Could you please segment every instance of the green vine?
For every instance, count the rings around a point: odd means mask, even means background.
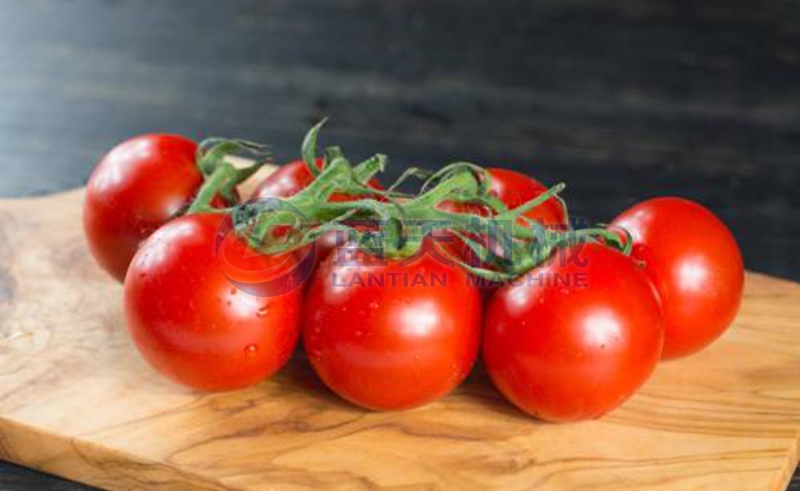
[[[556,230],[545,227],[524,215],[554,198],[567,209],[561,196],[566,186],[561,182],[544,193],[514,209],[509,209],[489,192],[492,177],[484,168],[470,162],[454,162],[435,172],[412,168],[407,170],[385,190],[371,186],[370,181],[384,171],[388,160],[385,155],[378,154],[356,165],[351,164],[340,147],[328,146],[322,153],[323,165],[317,166],[317,142],[324,120],[313,127],[304,138],[301,149],[302,158],[315,178],[307,187],[294,196],[280,200],[271,199],[248,202],[236,208],[234,217],[237,230],[247,237],[251,246],[266,254],[288,251],[303,247],[334,230],[348,230],[361,244],[378,241],[385,258],[404,258],[414,255],[434,231],[445,231],[461,241],[479,258],[489,258],[491,252],[485,242],[490,235],[510,257],[498,255],[477,267],[457,257],[450,257],[471,273],[490,279],[512,279],[547,260],[555,249],[588,240],[602,242],[625,253],[630,253],[630,236],[602,227],[579,230]],[[217,140],[205,144],[198,164],[207,180],[188,212],[209,212],[212,199],[218,194],[228,197],[237,185],[247,179],[265,163],[265,146],[239,140]],[[251,166],[238,170],[224,160],[226,156],[238,151],[260,156],[260,160]],[[477,204],[487,213],[445,211],[442,205],[447,202]],[[423,181],[417,193],[404,193],[397,190],[413,178]],[[380,224],[380,230],[360,230],[356,221],[367,220]],[[271,232],[291,226],[302,233],[278,237]],[[348,200],[330,200],[332,195],[345,196]]]

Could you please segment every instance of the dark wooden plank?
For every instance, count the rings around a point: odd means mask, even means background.
[[[324,141],[340,143],[357,157],[380,151],[390,154],[398,169],[408,165],[436,166],[458,158],[530,171],[545,182],[567,181],[573,215],[601,222],[646,195],[677,194],[700,200],[721,215],[738,235],[749,268],[800,280],[800,263],[794,257],[800,245],[800,20],[800,3],[785,1],[603,1],[581,0],[509,1],[449,0],[437,2],[345,0],[321,3],[308,0],[218,2],[189,0],[143,4],[130,0],[98,0],[15,2],[4,0],[0,10],[0,196],[42,194],[81,185],[101,153],[128,135],[149,131],[175,131],[193,136],[228,135],[270,141],[279,160],[295,156],[301,136],[310,123],[327,114],[332,120]],[[69,485],[6,465],[0,467],[0,489],[71,489]]]
[[[22,467],[6,463],[0,462],[0,491],[28,491],[32,490],[41,491],[92,491],[97,489],[41,473]]]
[[[154,129],[198,135],[236,135],[273,142],[280,160],[295,155],[298,141],[308,124],[326,114],[333,117],[327,140],[340,142],[357,156],[379,151],[390,153],[400,168],[411,163],[432,166],[459,158],[529,170],[547,182],[568,181],[574,215],[605,221],[636,199],[657,194],[679,194],[701,200],[725,218],[740,238],[749,267],[779,275],[800,278],[800,266],[790,254],[800,245],[799,196],[800,113],[798,107],[800,33],[793,22],[800,10],[797,3],[777,3],[754,10],[750,2],[636,2],[445,2],[427,6],[408,0],[387,5],[356,1],[319,5],[310,1],[245,3],[171,2],[145,9],[134,2],[5,3],[2,17],[0,147],[7,160],[0,195],[39,194],[82,184],[98,155],[125,136]]]

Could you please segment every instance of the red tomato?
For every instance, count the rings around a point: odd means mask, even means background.
[[[464,271],[437,261],[427,254],[403,266],[397,261],[371,265],[366,258],[340,258],[338,254],[332,254],[321,263],[308,292],[303,333],[306,352],[315,371],[329,388],[348,401],[367,408],[381,410],[404,409],[420,406],[448,393],[467,376],[477,356],[481,318],[481,302],[477,289],[467,285]]]
[[[195,163],[196,143],[177,135],[149,134],[136,137],[119,144],[101,159],[88,181],[83,214],[84,229],[90,251],[102,268],[119,281],[123,281],[128,266],[140,243],[158,228],[189,206],[203,182],[203,177]]]
[[[297,160],[281,166],[263,180],[254,193],[253,198],[259,198],[274,197],[283,198],[294,196],[309,185],[314,179],[314,175],[309,171],[307,166],[303,160]],[[318,168],[322,167],[323,159],[317,159],[316,164]]]
[[[651,374],[659,359],[663,341],[663,321],[659,300],[649,280],[631,259],[612,249],[596,243],[588,243],[557,251],[547,264],[530,272],[497,292],[489,301],[485,324],[483,358],[492,380],[501,393],[524,412],[549,421],[571,421],[596,418],[617,407],[637,390]]]
[[[514,209],[547,192],[549,188],[536,180],[522,173],[502,168],[489,168],[490,182],[489,193],[499,199],[510,209]],[[543,226],[556,227],[567,227],[566,213],[562,204],[555,198],[550,198],[541,205],[525,213],[524,216],[537,221]]]
[[[706,208],[687,200],[676,198],[657,198],[640,203],[619,215],[611,225],[627,229],[633,237],[632,257],[642,260],[662,300],[665,318],[665,341],[663,358],[673,358],[688,355],[708,345],[725,331],[735,318],[741,302],[744,278],[742,257],[734,237],[722,222]]]
[[[124,299],[128,328],[140,352],[158,371],[175,381],[200,390],[231,390],[257,383],[281,368],[291,355],[299,336],[302,295],[301,288],[285,289],[273,296],[257,296],[234,287],[230,279],[250,285],[270,272],[283,279],[287,273],[284,264],[292,255],[270,256],[256,254],[241,240],[233,234],[228,235],[217,251],[217,235],[226,216],[218,214],[191,214],[171,221],[157,231],[146,241],[133,259],[125,281]]]
[[[547,192],[549,188],[532,178],[524,174],[503,168],[487,168],[490,179],[489,194],[497,198],[510,209],[514,209]],[[562,204],[555,198],[550,198],[539,206],[522,215],[534,220],[546,227],[562,229],[568,227],[566,212]],[[438,243],[443,247],[445,252],[454,257],[461,257],[473,266],[477,266],[481,263],[468,245],[460,239],[448,233],[435,233]],[[469,203],[444,202],[439,205],[439,209],[453,213],[469,213],[487,217],[491,215],[490,210],[480,205]],[[484,236],[481,241],[483,245],[491,248],[494,254],[503,256],[503,247],[497,239]],[[520,219],[520,225],[525,223]]]
[[[308,186],[315,178],[303,160],[297,160],[281,166],[262,181],[254,193],[253,198],[266,198],[270,197],[287,198],[295,195]],[[315,254],[317,263],[327,256],[337,245],[339,241],[334,231],[323,236],[316,242],[317,246]],[[369,196],[355,197],[338,194],[334,194],[328,199],[332,202],[346,202],[368,197]],[[372,179],[369,184],[373,189],[384,189],[376,179]],[[323,158],[317,158],[315,162],[316,166],[321,169],[324,163]],[[303,253],[309,253],[306,248]],[[345,236],[340,234],[340,238]]]
[[[314,180],[315,176],[308,170],[308,167],[303,160],[297,160],[279,167],[275,172],[269,175],[263,180],[254,193],[253,198],[264,198],[269,197],[286,198],[295,195],[305,188]],[[360,198],[338,194],[334,194],[328,199],[333,202],[352,201]],[[376,179],[372,179],[369,183],[370,187],[377,189],[383,189]],[[317,167],[321,169],[325,160],[321,158],[317,158],[315,161]]]

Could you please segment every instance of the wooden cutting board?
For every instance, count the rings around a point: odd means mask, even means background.
[[[564,425],[547,424],[529,419],[502,400],[479,369],[458,391],[422,409],[392,413],[366,412],[336,399],[319,383],[304,361],[296,358],[278,376],[246,391],[211,395],[192,392],[165,381],[142,361],[128,338],[121,313],[121,288],[94,266],[84,244],[80,222],[81,190],[37,199],[0,201],[0,384],[0,458],[96,486],[116,490],[413,490],[525,490],[783,490],[797,463],[800,422],[800,285],[755,274],[747,275],[745,304],[735,325],[717,344],[692,358],[664,363],[644,388],[623,407],[598,421]]]

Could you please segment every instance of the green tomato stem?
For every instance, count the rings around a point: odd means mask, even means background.
[[[490,251],[476,237],[493,236],[505,250],[510,250],[514,260],[498,257],[492,263],[499,271],[469,265],[458,260],[468,271],[490,278],[517,276],[545,262],[556,248],[568,246],[582,240],[599,240],[628,254],[631,245],[618,234],[601,227],[577,231],[548,229],[524,215],[553,198],[563,203],[559,195],[566,188],[562,182],[544,193],[514,209],[510,209],[497,198],[489,194],[491,176],[485,168],[466,162],[455,162],[433,174],[413,169],[406,172],[386,191],[369,188],[369,180],[384,170],[388,158],[379,154],[353,167],[338,147],[329,147],[323,152],[325,163],[320,170],[316,165],[316,141],[325,119],[312,128],[305,137],[301,151],[304,161],[315,178],[303,191],[284,200],[306,218],[299,223],[297,214],[282,211],[273,204],[264,205],[247,214],[255,232],[251,237],[255,247],[261,247],[265,233],[274,226],[297,225],[303,230],[302,239],[267,248],[271,251],[292,249],[306,245],[328,231],[350,227],[361,240],[366,233],[349,224],[352,219],[378,220],[381,225],[381,242],[385,257],[407,257],[415,254],[436,225],[451,232],[482,257]],[[453,213],[440,210],[438,206],[447,201],[479,204],[489,210],[490,217],[471,212]],[[414,175],[425,179],[419,194],[411,196],[394,191],[401,182]],[[333,194],[362,198],[345,201],[330,202]]]

